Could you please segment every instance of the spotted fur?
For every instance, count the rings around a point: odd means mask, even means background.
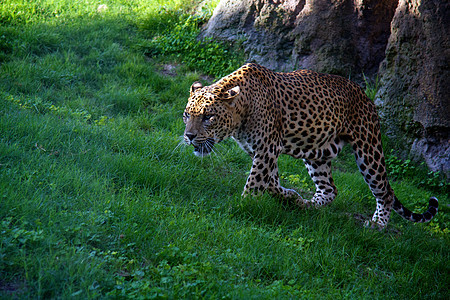
[[[438,201],[433,196],[430,200],[428,210],[422,214],[413,213],[402,205],[396,197],[387,179],[384,155],[381,142],[380,125],[375,106],[367,97],[358,85],[342,77],[303,70],[287,73],[276,73],[256,64],[247,64],[212,85],[203,87],[198,81],[191,86],[190,96],[183,117],[186,126],[184,137],[186,144],[194,146],[194,154],[201,156],[207,155],[213,150],[213,145],[229,137],[233,138],[252,159],[252,167],[242,195],[252,194],[267,191],[276,196],[293,201],[302,207],[320,207],[328,204],[335,199],[337,192],[331,173],[331,159],[337,156],[345,143],[351,144],[359,169],[377,201],[376,209],[371,222],[380,227],[386,227],[392,209],[408,220],[415,222],[426,222],[432,219],[438,210]],[[303,160],[317,189],[311,200],[305,200],[296,191],[282,187],[279,180],[277,160],[282,153]]]

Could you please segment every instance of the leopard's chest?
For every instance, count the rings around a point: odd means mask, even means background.
[[[244,138],[241,135],[240,139],[237,135],[237,137],[232,137],[237,143],[241,149],[245,151],[245,152],[251,156],[253,156],[253,144],[250,143],[248,139]]]

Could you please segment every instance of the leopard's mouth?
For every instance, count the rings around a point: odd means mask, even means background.
[[[212,138],[207,138],[203,143],[197,144],[192,144],[194,147],[194,155],[198,156],[199,157],[203,157],[208,155],[213,151],[213,147],[215,143],[214,139]]]

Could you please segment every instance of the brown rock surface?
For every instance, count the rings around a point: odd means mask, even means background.
[[[279,70],[284,69],[286,65],[291,65],[292,50],[294,45],[294,41],[291,34],[295,26],[296,16],[303,6],[305,1],[303,0],[282,1],[260,0],[231,0],[227,1],[221,1],[216,8],[212,17],[205,28],[202,34],[203,37],[211,37],[234,42],[242,42],[246,52],[248,54],[249,60],[261,63],[270,68]],[[288,67],[285,69],[293,69]]]
[[[450,44],[449,38],[450,30],[450,2],[446,1],[416,0],[400,0],[391,25],[391,33],[386,51],[386,57],[380,66],[381,86],[375,101],[380,108],[380,113],[389,136],[396,139],[399,144],[405,144],[410,146],[412,157],[424,158],[432,171],[443,171],[448,177],[450,170]]]
[[[241,41],[250,60],[260,63],[270,68],[280,70],[290,70],[298,68],[307,68],[325,72],[346,75],[351,73],[358,74],[363,70],[367,73],[374,73],[378,70],[378,66],[384,57],[384,51],[389,35],[390,25],[398,0],[357,0],[353,1],[345,0],[338,1],[320,0],[227,0],[219,3],[211,19],[202,33],[202,37],[212,37],[230,41]]]

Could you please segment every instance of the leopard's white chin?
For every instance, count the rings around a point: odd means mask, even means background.
[[[214,139],[210,138],[205,141],[205,142],[198,145],[194,145],[193,143],[194,149],[194,155],[196,155],[198,157],[203,157],[209,155],[213,150],[214,143]]]
[[[198,157],[203,157],[207,156],[212,152],[208,152],[196,151],[194,150],[194,155]]]

